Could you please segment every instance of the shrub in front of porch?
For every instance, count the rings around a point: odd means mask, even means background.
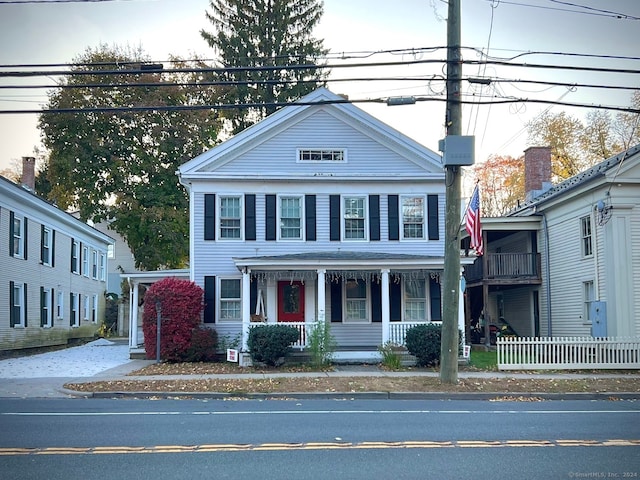
[[[405,343],[408,352],[416,357],[417,366],[429,366],[438,364],[440,359],[441,349],[441,326],[434,324],[427,324],[423,325],[417,325],[408,329],[406,333]]]
[[[166,278],[153,284],[145,293],[144,300],[143,327],[146,357],[152,359],[156,357],[157,330],[157,316],[159,307],[161,316],[160,341],[160,358],[165,361],[174,362],[184,361],[187,355],[194,359],[194,352],[189,350],[193,346],[194,335],[197,344],[208,344],[213,339],[213,351],[217,342],[216,338],[204,338],[212,335],[208,332],[200,332],[199,328],[201,315],[203,308],[203,290],[193,282],[172,278]]]
[[[252,361],[254,365],[262,363],[271,366],[276,366],[280,365],[291,350],[291,346],[299,339],[299,331],[294,327],[283,325],[264,325],[251,328],[249,334],[247,343]]]

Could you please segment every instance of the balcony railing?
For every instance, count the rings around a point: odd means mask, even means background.
[[[485,258],[479,257],[473,265],[465,267],[465,277],[468,282],[486,279],[541,279],[540,254],[536,253],[489,253],[484,255]],[[486,263],[486,272],[483,270]]]

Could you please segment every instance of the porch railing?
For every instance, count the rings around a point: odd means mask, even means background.
[[[389,337],[389,342],[398,345],[405,346],[406,334],[407,331],[414,326],[432,324],[441,324],[441,322],[432,322],[422,321],[420,322],[390,322]]]
[[[497,341],[497,361],[499,370],[531,370],[554,369],[640,369],[640,338],[636,337],[625,338],[619,337],[499,337]]]
[[[485,255],[485,259],[479,258],[471,265],[465,267],[465,277],[467,281],[475,281],[485,279],[502,279],[527,278],[540,279],[540,254],[536,253],[489,253]],[[486,263],[486,272],[485,269],[485,261]]]
[[[308,345],[308,338],[309,334],[313,329],[318,322],[309,323],[301,322],[287,322],[285,323],[279,323],[279,325],[283,325],[293,327],[297,329],[299,333],[298,339],[292,346],[292,348],[296,348],[302,350]],[[267,325],[269,325],[265,323],[250,323],[250,328]]]

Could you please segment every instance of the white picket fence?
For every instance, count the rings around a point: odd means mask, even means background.
[[[499,370],[531,370],[554,369],[640,369],[640,337],[606,337],[602,338],[592,337],[498,337],[497,342],[497,361]]]

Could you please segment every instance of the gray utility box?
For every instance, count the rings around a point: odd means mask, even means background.
[[[450,135],[439,141],[439,150],[443,152],[443,166],[472,166],[475,162],[475,136],[460,136]]]

